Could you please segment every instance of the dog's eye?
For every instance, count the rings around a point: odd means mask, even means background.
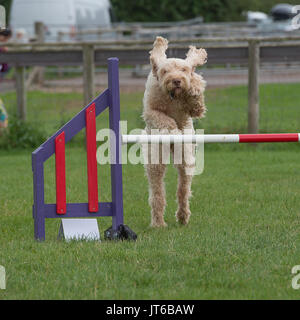
[[[164,69],[162,71],[163,76],[165,74],[166,74],[167,71]]]
[[[186,68],[182,68],[182,72],[186,72],[188,70]]]

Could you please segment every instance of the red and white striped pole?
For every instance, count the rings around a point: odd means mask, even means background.
[[[194,135],[190,135],[186,134],[182,135],[122,135],[122,144],[133,143],[198,143],[202,143],[200,142],[209,143],[259,143],[290,142],[300,142],[300,133],[285,133],[281,134],[216,134]]]

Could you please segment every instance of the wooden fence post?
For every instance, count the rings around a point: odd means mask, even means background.
[[[34,28],[35,28],[36,41],[40,43],[44,43],[45,39],[44,24],[41,22],[35,22]]]
[[[255,40],[250,40],[248,43],[248,53],[249,57],[248,64],[248,133],[252,133],[255,134],[259,132],[259,75],[260,53],[260,46],[259,41]]]
[[[36,41],[39,43],[44,43],[45,41],[45,28],[43,23],[41,22],[35,22],[35,29]],[[43,85],[44,81],[45,67],[36,67],[33,69],[36,69],[36,83],[40,85]]]
[[[27,101],[26,86],[25,71],[25,67],[23,66],[17,66],[16,69],[16,82],[17,102],[17,113],[19,118],[24,121],[26,120],[26,107]]]
[[[94,97],[95,89],[94,77],[95,75],[95,60],[94,53],[95,55],[94,47],[93,45],[85,44],[83,46],[83,78],[84,84],[83,82],[84,92],[84,99],[85,105],[86,105],[92,101]]]

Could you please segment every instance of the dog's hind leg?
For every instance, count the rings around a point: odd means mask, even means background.
[[[195,168],[194,146],[191,144],[185,144],[182,153],[182,158],[181,163],[177,164],[174,161],[174,166],[177,168],[178,172],[177,200],[178,204],[178,208],[176,214],[177,221],[185,226],[189,221],[191,213],[189,203],[189,199],[191,195],[191,188],[193,176]],[[176,149],[174,155],[176,160]]]
[[[176,214],[177,221],[182,224],[185,225],[189,222],[189,220],[191,213],[189,205],[189,199],[191,195],[191,187],[193,175],[188,175],[186,171],[186,167],[183,165],[176,165],[178,172],[178,181],[177,194],[178,208]]]
[[[149,183],[149,203],[151,207],[151,215],[152,217],[151,226],[156,227],[167,226],[164,220],[164,212],[166,204],[166,200],[164,182],[164,177],[166,168],[166,164],[146,164],[146,170],[147,174]]]

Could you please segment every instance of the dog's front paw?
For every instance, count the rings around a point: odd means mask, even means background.
[[[193,118],[200,118],[204,116],[206,109],[206,107],[201,105],[196,105],[198,106],[194,106],[190,111],[190,116]]]
[[[191,89],[190,87],[189,94],[191,96],[196,97],[201,95],[203,90],[202,88],[196,87],[192,87]]]
[[[205,90],[206,84],[206,82],[201,75],[194,72],[195,73],[192,73],[190,85],[189,91],[189,95],[193,97],[197,97],[203,95]]]

